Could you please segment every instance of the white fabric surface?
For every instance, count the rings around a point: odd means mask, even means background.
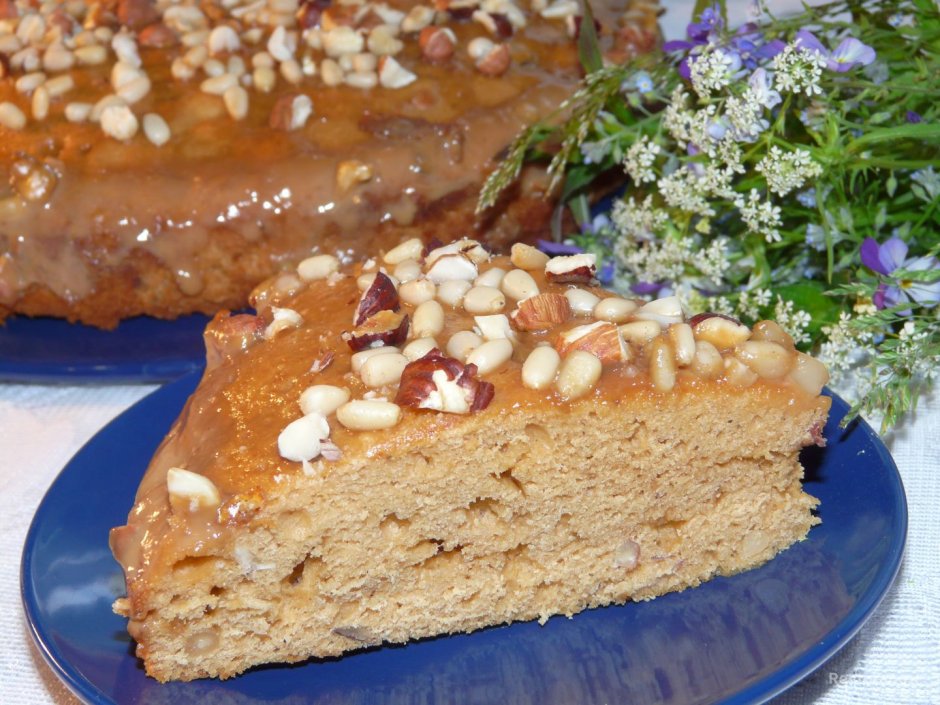
[[[888,441],[905,483],[910,509],[910,526],[907,550],[900,576],[877,613],[844,650],[809,679],[776,699],[773,705],[938,705],[940,698],[940,526],[936,514],[940,498],[940,395],[934,395],[924,406],[915,420]],[[77,702],[44,664],[28,638],[20,599],[19,569],[22,547],[30,520],[45,491],[69,458],[98,430],[129,405],[146,395],[154,387],[56,387],[0,385],[0,565],[7,566],[0,575],[0,633],[4,637],[0,655],[0,705],[71,705]]]

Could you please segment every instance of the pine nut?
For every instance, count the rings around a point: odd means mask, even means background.
[[[435,284],[429,280],[424,278],[419,278],[402,283],[399,289],[399,296],[403,302],[414,306],[418,306],[428,301],[433,300],[437,292],[437,288]]]
[[[555,384],[556,388],[563,399],[570,400],[580,398],[592,390],[596,385],[602,373],[602,364],[599,358],[589,352],[581,350],[575,350],[567,356],[561,364]]]
[[[9,102],[0,102],[0,125],[13,130],[20,130],[26,125],[26,116],[20,108],[14,104]]]
[[[499,288],[502,281],[506,274],[506,270],[498,267],[492,267],[477,277],[473,282],[474,286],[485,286]]]
[[[794,342],[792,338],[780,325],[773,321],[766,320],[760,321],[753,326],[751,339],[772,342],[782,346],[790,350],[794,349]]]
[[[539,271],[543,270],[550,259],[548,255],[529,245],[521,243],[515,243],[511,249],[511,261],[514,266],[527,271]]]
[[[40,86],[34,91],[31,102],[31,112],[34,119],[39,121],[43,120],[48,116],[50,104],[50,98],[47,90],[44,86]]]
[[[417,279],[422,276],[422,268],[420,263],[414,259],[406,259],[395,265],[393,272],[395,277],[401,282],[408,282]]]
[[[696,350],[696,343],[691,326],[685,323],[672,324],[667,330],[670,340],[675,352],[676,363],[682,368],[691,364],[694,358]]]
[[[393,403],[385,401],[363,399],[350,401],[337,409],[337,418],[342,425],[351,430],[363,431],[387,429],[393,427],[398,423],[401,413],[400,407]]]
[[[724,369],[724,376],[726,380],[734,386],[743,387],[748,387],[755,383],[758,379],[758,375],[746,365],[735,357],[731,357],[723,359]]]
[[[99,44],[93,44],[77,48],[74,52],[74,56],[78,63],[82,65],[90,66],[103,64],[107,59],[108,54],[106,48]]]
[[[14,85],[15,89],[18,93],[26,95],[31,93],[44,83],[46,79],[46,74],[41,72],[31,72],[21,76],[15,81]]]
[[[643,320],[651,320],[659,322],[663,326],[667,326],[673,323],[679,323],[684,321],[684,314],[678,297],[674,296],[668,296],[651,301],[643,305],[636,313],[635,318]]]
[[[792,369],[794,362],[793,356],[787,349],[773,342],[749,340],[736,348],[735,356],[761,377],[767,379],[778,379],[784,376]]]
[[[227,89],[223,94],[223,101],[228,112],[231,118],[235,120],[242,120],[247,116],[249,105],[249,99],[247,91],[242,87],[238,85],[234,85]]]
[[[504,314],[493,314],[491,315],[480,315],[474,316],[474,320],[479,331],[485,340],[506,339],[513,341],[517,339],[515,332],[512,328],[508,317]]]
[[[374,388],[398,383],[405,366],[410,362],[405,356],[399,353],[372,356],[364,362],[359,372],[361,380],[368,386]]]
[[[446,346],[446,351],[448,355],[462,362],[466,362],[468,355],[474,350],[484,343],[483,339],[473,331],[467,330],[463,330],[456,333],[450,338]]]
[[[577,316],[587,316],[592,314],[595,307],[600,301],[600,298],[590,292],[583,289],[576,288],[572,288],[565,291],[564,294],[568,300],[572,313]]]
[[[797,352],[794,366],[787,378],[799,386],[809,394],[815,396],[819,395],[823,387],[829,380],[829,374],[825,365],[814,358],[802,352]]]
[[[506,301],[505,297],[499,289],[489,286],[474,286],[465,293],[463,300],[463,305],[466,311],[471,314],[487,314],[496,313],[504,309]]]
[[[462,302],[466,293],[470,290],[471,286],[470,281],[457,280],[443,281],[437,288],[437,299],[443,303],[455,308],[459,306]]]
[[[419,305],[414,311],[411,328],[413,336],[418,338],[425,337],[432,337],[442,332],[444,327],[444,310],[440,303],[434,300],[430,300]]]
[[[202,65],[202,69],[207,76],[213,78],[219,77],[225,75],[227,72],[226,66],[220,61],[216,59],[207,59]]]
[[[150,142],[159,147],[166,143],[170,138],[171,135],[169,126],[161,116],[155,113],[149,113],[144,115],[142,122],[145,135]]]
[[[294,59],[288,59],[280,64],[279,70],[282,77],[289,83],[293,85],[299,84],[303,79],[303,72],[298,62]]]
[[[396,353],[400,353],[399,348],[392,346],[383,346],[381,347],[368,349],[355,353],[351,357],[351,368],[354,373],[358,374],[366,361],[375,356]]]
[[[105,134],[118,140],[124,141],[133,138],[138,131],[139,123],[133,112],[125,105],[110,105],[103,110],[100,117],[100,125]]]
[[[401,243],[387,252],[383,257],[383,261],[389,265],[396,265],[406,260],[420,260],[424,246],[422,241],[418,238],[412,238]]]
[[[43,56],[43,66],[48,71],[58,73],[69,69],[75,64],[75,58],[70,50],[65,47],[61,42],[57,42],[50,45],[46,50]]]
[[[300,262],[297,268],[297,272],[303,280],[308,281],[320,280],[325,279],[339,270],[339,261],[335,256],[327,254],[321,254],[306,258]]]
[[[521,269],[515,269],[506,274],[501,283],[501,288],[504,293],[511,298],[520,301],[530,298],[539,294],[539,289],[537,284],[533,277],[527,272]]]
[[[90,114],[90,118],[92,122],[100,122],[104,110],[112,106],[121,107],[126,107],[125,101],[117,95],[111,94],[103,97],[95,103]]]
[[[223,95],[225,91],[237,84],[237,78],[229,74],[220,75],[205,79],[200,85],[200,90],[205,93],[213,95]]]
[[[116,89],[116,94],[129,104],[133,104],[139,101],[147,95],[151,89],[151,83],[148,77],[144,74],[140,74],[135,78],[131,79]]]
[[[485,342],[468,354],[466,360],[467,364],[475,364],[480,374],[486,374],[496,370],[509,361],[513,353],[513,344],[507,339],[498,339]]]
[[[661,333],[662,328],[658,322],[654,321],[634,321],[618,326],[622,337],[628,342],[640,348]]]
[[[561,362],[560,354],[551,346],[541,346],[533,349],[524,363],[522,369],[522,381],[524,386],[531,389],[540,390],[548,388],[554,381]]]
[[[50,97],[54,98],[62,95],[73,89],[75,84],[73,77],[69,74],[65,74],[48,80],[44,85]]]
[[[409,361],[413,361],[424,356],[433,349],[438,347],[436,340],[432,337],[422,337],[412,341],[403,348],[402,353]]]
[[[170,68],[172,77],[179,81],[187,81],[191,79],[195,76],[196,70],[181,58],[177,58],[172,61]]]
[[[65,107],[65,117],[69,122],[78,123],[85,122],[89,117],[93,109],[93,105],[89,103],[79,102],[70,102]]]
[[[696,351],[691,366],[692,371],[698,375],[706,379],[713,379],[719,376],[724,368],[722,356],[715,346],[707,341],[701,340],[696,342]]]
[[[609,297],[603,299],[597,303],[593,310],[593,315],[595,319],[619,324],[627,322],[633,313],[639,308],[638,304],[632,301],[618,297]]]
[[[675,353],[671,344],[666,337],[657,337],[651,345],[649,358],[650,374],[654,387],[663,392],[669,391],[675,386],[676,378],[676,364]]]
[[[470,259],[462,254],[450,254],[437,257],[428,268],[427,277],[439,284],[454,280],[470,282],[477,278],[478,272],[477,265]]]
[[[265,66],[259,66],[254,69],[252,75],[253,86],[259,91],[263,93],[268,93],[276,86],[277,76],[272,68]]]
[[[332,385],[313,385],[304,390],[300,397],[299,404],[304,415],[318,413],[325,417],[330,415],[349,400],[350,394],[348,389],[343,388]]]

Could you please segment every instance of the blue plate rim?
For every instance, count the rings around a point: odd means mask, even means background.
[[[762,705],[795,685],[816,671],[832,658],[856,635],[885,599],[899,572],[906,544],[909,516],[905,489],[897,466],[880,437],[865,420],[859,417],[850,424],[875,441],[873,446],[885,471],[889,472],[897,489],[894,498],[892,536],[885,561],[879,568],[869,587],[837,624],[816,644],[769,674],[747,685],[714,705]],[[39,623],[38,606],[27,584],[28,567],[34,549],[35,535],[41,520],[41,511],[58,481],[71,465],[71,459],[50,485],[36,509],[25,539],[20,568],[20,590],[29,634],[47,665],[72,693],[90,705],[121,705],[81,676],[58,649],[43,638]],[[177,388],[187,384],[195,386],[200,373],[192,372],[158,388],[117,416],[83,445],[72,458],[77,457],[111,425],[156,395],[169,394]],[[841,420],[849,405],[828,389],[823,392],[833,400],[832,413],[837,412]]]

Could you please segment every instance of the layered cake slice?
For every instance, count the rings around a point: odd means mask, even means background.
[[[369,646],[578,612],[587,608],[650,598],[759,565],[808,534],[816,501],[801,490],[800,449],[820,439],[830,400],[819,395],[828,373],[820,363],[795,349],[790,337],[773,321],[749,327],[721,315],[686,316],[674,297],[640,303],[597,288],[592,255],[550,258],[525,245],[515,244],[510,257],[494,257],[467,239],[428,251],[414,238],[353,269],[323,254],[254,292],[257,315],[218,315],[207,330],[208,366],[203,379],[147,470],[126,525],[112,530],[111,545],[125,572],[128,596],[117,601],[149,674],[161,681],[233,676],[256,664],[332,656]]]

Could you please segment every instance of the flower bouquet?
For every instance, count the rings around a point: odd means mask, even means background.
[[[807,9],[799,15],[779,19],[757,5],[750,23],[728,29],[721,5],[705,9],[687,29],[687,40],[666,42],[660,54],[646,55],[619,65],[604,65],[587,4],[578,37],[586,75],[580,90],[564,105],[562,122],[535,125],[521,134],[484,189],[479,207],[486,208],[514,178],[526,160],[551,159],[549,170],[581,230],[575,233],[556,232],[550,250],[594,252],[605,265],[599,268],[606,282],[637,295],[677,294],[692,312],[712,310],[753,322],[769,316],[778,321],[804,350],[812,350],[829,366],[835,388],[855,402],[854,411],[881,418],[883,431],[895,424],[940,374],[940,12],[934,0],[841,1]],[[613,168],[625,171],[626,188],[593,218],[588,196]]]

